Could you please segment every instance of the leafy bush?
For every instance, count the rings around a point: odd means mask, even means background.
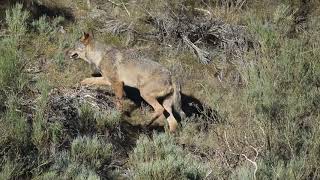
[[[59,28],[58,26],[63,20],[64,22],[64,18],[59,16],[60,17],[54,18],[51,22],[50,19],[46,16],[41,16],[39,19],[32,22],[32,25],[40,35],[49,37],[49,38],[57,32]]]
[[[145,136],[141,136],[137,141],[137,145],[130,156],[130,164],[131,166],[130,170],[132,171],[134,179],[175,179],[200,179],[204,178],[205,174],[205,167],[200,163],[194,159],[188,154],[180,147],[174,143],[174,139],[171,135],[161,134],[160,135],[154,134],[152,140]]]
[[[14,170],[16,165],[15,162],[7,161],[3,164],[2,163],[2,167],[0,173],[0,179],[10,179],[14,177]]]
[[[87,104],[85,104],[80,106],[80,128],[82,132],[87,132],[91,130],[92,132],[96,127],[100,130],[106,130],[104,129],[109,128],[111,129],[115,127],[120,124],[121,120],[121,112],[118,111],[112,108],[102,111],[95,109],[91,106]]]
[[[105,162],[109,161],[111,156],[112,150],[112,145],[104,142],[103,141],[98,139],[99,138],[95,136],[93,137],[89,137],[86,136],[82,137],[77,137],[77,138],[73,140],[71,147],[71,157],[72,161],[77,162],[80,164],[88,165],[90,167],[96,168],[96,169],[101,167]]]
[[[37,106],[36,105],[37,110],[35,114],[35,116],[32,123],[33,123],[32,139],[34,144],[38,147],[39,150],[44,151],[48,145],[48,140],[49,136],[47,128],[46,116],[47,104],[48,99],[49,87],[47,83],[43,80],[39,80],[37,83],[38,88],[41,94],[40,95],[38,99]]]
[[[12,152],[18,150],[14,148],[19,148],[21,144],[21,146],[23,146],[27,144],[29,139],[28,134],[29,131],[27,121],[24,115],[20,112],[18,110],[20,103],[19,99],[14,95],[10,95],[8,99],[7,104],[7,110],[4,114],[4,115],[0,120],[1,129],[0,127],[1,134],[0,139],[0,146],[2,149],[6,149],[7,143],[12,144],[11,148]]]
[[[39,175],[33,177],[34,180],[58,179],[68,179],[95,180],[99,180],[100,178],[96,171],[91,167],[84,164],[81,164],[77,162],[72,160],[69,153],[65,151],[63,151],[56,154],[54,159],[55,161],[52,167],[46,172],[42,173]]]
[[[34,157],[33,146],[30,139],[31,130],[26,117],[21,111],[21,99],[14,94],[11,94],[7,99],[6,106],[6,110],[0,118],[0,155],[0,179],[11,179],[18,178],[24,175],[28,170],[35,162],[29,160]],[[28,150],[32,152],[29,154]]]
[[[8,27],[8,30],[12,37],[14,41],[21,41],[24,36],[26,35],[27,29],[27,20],[29,17],[29,13],[28,11],[24,11],[23,8],[22,4],[17,4],[11,9],[6,10],[6,23]]]
[[[266,156],[264,159],[264,165],[259,178],[269,177],[277,174],[277,178],[286,177],[304,178],[311,174],[316,178],[320,174],[312,174],[311,169],[316,167],[318,163],[313,164],[314,160],[320,158],[317,148],[319,144],[319,139],[314,137],[319,137],[319,106],[318,101],[320,94],[318,89],[319,85],[320,59],[319,61],[320,52],[313,47],[319,47],[319,34],[312,31],[301,34],[298,39],[291,39],[287,38],[288,28],[293,20],[286,6],[281,5],[275,12],[273,23],[265,24],[261,21],[257,20],[251,22],[250,25],[252,31],[259,39],[261,46],[261,53],[258,61],[254,60],[248,70],[248,77],[247,96],[249,101],[253,106],[255,113],[254,118],[263,124],[269,144],[266,150]],[[299,174],[295,168],[298,167],[304,170],[304,174]],[[283,168],[292,168],[292,172],[283,170]],[[317,24],[313,24],[313,30],[320,26]],[[305,161],[310,163],[301,163],[302,156]]]
[[[19,67],[21,67],[21,64],[20,59],[17,53],[17,49],[11,46],[9,41],[11,41],[10,39],[6,39],[1,41],[0,42],[0,93],[0,99],[3,100],[8,92],[9,91],[17,91],[15,90],[19,87],[19,83],[21,80],[21,73]]]
[[[71,179],[88,180],[100,180],[100,178],[94,170],[92,170],[84,165],[75,163],[73,163],[69,165],[63,177],[65,179]]]
[[[121,112],[114,109],[110,109],[109,111],[105,112],[98,112],[95,114],[96,124],[97,122],[97,127],[101,129],[109,128],[113,128],[120,124],[121,118]]]
[[[30,14],[26,11],[22,10],[22,4],[18,4],[12,8],[6,11],[6,21],[7,29],[10,35],[10,36],[0,40],[0,100],[3,102],[7,93],[15,93],[21,90],[24,85],[24,81],[25,79],[22,75],[23,66],[21,49],[19,47],[24,39],[27,31],[27,20]]]
[[[44,173],[41,175],[33,177],[32,180],[54,180],[59,179],[59,177],[56,172],[52,171],[51,171]]]

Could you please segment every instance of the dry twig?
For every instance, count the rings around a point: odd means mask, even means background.
[[[248,146],[253,149],[255,151],[255,155],[252,159],[248,158],[248,156],[246,154],[242,153],[237,153],[232,150],[229,144],[227,137],[227,133],[225,132],[224,131],[224,136],[225,142],[231,154],[235,155],[239,155],[243,157],[254,166],[254,170],[253,175],[254,179],[256,179],[256,173],[258,169],[258,166],[256,161],[258,156],[259,156],[259,152],[256,148],[251,145]]]

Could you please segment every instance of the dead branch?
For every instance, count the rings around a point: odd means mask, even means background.
[[[131,16],[130,13],[123,2],[122,0],[121,3],[126,12],[129,17]]]
[[[255,151],[255,155],[254,158],[250,159],[246,154],[242,153],[237,153],[232,150],[229,144],[227,137],[226,131],[225,130],[224,135],[225,142],[231,154],[235,155],[239,155],[243,157],[254,166],[254,170],[253,175],[254,179],[256,179],[256,173],[258,169],[258,166],[256,161],[258,156],[259,156],[259,151],[254,147],[250,145],[249,147],[250,147]]]
[[[109,11],[108,7],[101,4],[100,9],[94,12],[92,18],[103,24],[103,28],[96,29],[101,32],[107,32],[118,35],[131,33],[126,44],[130,44],[129,41],[134,42],[142,40],[156,42],[163,45],[167,45],[169,44],[174,48],[178,46],[182,43],[184,47],[188,47],[197,57],[198,61],[203,64],[207,64],[211,62],[212,58],[216,56],[221,58],[221,61],[225,61],[242,66],[246,66],[247,61],[245,61],[244,54],[251,48],[251,44],[255,44],[252,39],[248,34],[243,26],[229,24],[217,19],[212,19],[211,9],[207,10],[209,6],[205,9],[198,7],[191,9],[202,13],[202,15],[189,15],[191,10],[188,6],[182,4],[178,8],[167,5],[162,8],[164,9],[149,9],[136,3],[136,7],[140,8],[142,15],[139,15],[139,18],[134,18],[133,22],[128,22],[127,19],[120,16],[114,17],[113,18],[112,13],[106,13]],[[129,16],[134,16],[130,12],[126,4],[122,1],[108,0],[113,6],[118,6]],[[239,8],[246,4],[246,0],[239,0],[231,2],[233,6],[237,5]],[[138,26],[142,23],[146,24],[151,28],[147,31],[143,30]],[[129,6],[135,6],[133,3]]]
[[[199,48],[195,45],[188,39],[186,35],[183,35],[183,40],[189,47],[195,51],[197,56],[198,56],[199,59],[202,64],[208,64],[211,60],[210,61],[209,56],[210,54],[206,51]]]
[[[193,8],[198,11],[206,14],[210,17],[212,17],[212,13],[208,10],[200,8]]]
[[[111,0],[106,0],[116,6],[120,6],[122,5]]]

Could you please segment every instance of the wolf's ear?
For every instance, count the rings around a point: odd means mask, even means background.
[[[89,38],[90,36],[90,34],[86,32],[83,32],[83,34],[84,40]]]
[[[87,44],[90,42],[91,37],[89,33],[85,32],[83,32],[83,34],[80,40],[82,43]]]

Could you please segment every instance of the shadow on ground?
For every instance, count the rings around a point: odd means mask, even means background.
[[[182,93],[181,95],[182,105],[182,109],[185,113],[188,118],[195,117],[205,117],[206,121],[211,121],[211,123],[214,123],[221,122],[221,119],[216,111],[207,106],[198,99],[192,96],[187,95]],[[125,88],[124,88],[127,98],[134,102],[137,108],[138,108],[143,104],[147,104],[140,95],[139,90],[131,87],[125,86]],[[178,120],[182,120],[181,119],[177,113],[174,114]],[[198,118],[199,119],[199,120],[204,118]],[[194,118],[196,120],[197,118]]]
[[[1,0],[0,3],[0,17],[5,15],[4,10],[15,5],[16,3],[20,3],[23,4],[24,8],[28,10],[33,18],[36,19],[44,15],[50,18],[53,18],[59,16],[63,17],[67,20],[70,21],[74,21],[74,16],[70,8],[66,8],[58,7],[53,0],[50,4],[51,5],[40,4],[35,1],[29,0]]]

